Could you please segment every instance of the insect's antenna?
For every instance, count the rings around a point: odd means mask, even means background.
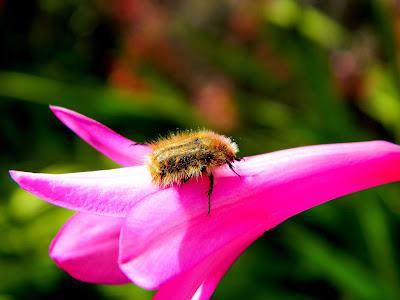
[[[228,161],[226,161],[230,169],[238,176],[239,176],[240,179],[241,177],[241,175],[236,172],[231,162],[227,160]]]

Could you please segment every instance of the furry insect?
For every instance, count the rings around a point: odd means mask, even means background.
[[[148,167],[154,183],[159,186],[166,187],[175,184],[182,184],[194,177],[198,177],[207,174],[209,178],[210,182],[208,193],[208,214],[210,214],[211,204],[210,200],[214,184],[214,177],[212,171],[217,167],[227,164],[236,175],[240,176],[234,169],[232,163],[236,160],[241,160],[236,157],[238,150],[237,145],[229,138],[207,130],[203,130],[195,132],[187,132],[172,134],[168,137],[157,141],[149,145],[153,151],[149,156]]]

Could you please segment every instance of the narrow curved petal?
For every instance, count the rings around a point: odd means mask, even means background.
[[[118,259],[118,242],[123,219],[117,218],[78,213],[67,222],[58,233],[50,245],[49,254],[58,266],[76,279],[87,282],[101,284],[122,284],[130,282],[128,278],[121,272],[117,263]]]
[[[152,184],[150,175],[145,166],[138,166],[102,171],[87,172],[64,174],[52,174],[34,173],[15,171],[10,171],[11,177],[25,190],[52,204],[80,212],[84,212],[107,216],[120,217],[126,216],[127,212],[146,196],[156,192],[160,189]]]
[[[116,133],[104,125],[96,121],[71,110],[65,108],[54,106],[49,106],[52,111],[63,123],[94,148],[114,161],[124,166],[132,166],[144,164],[146,155],[150,153],[151,150],[149,146],[142,144],[138,144]]]
[[[133,282],[145,288],[157,288],[181,274],[188,272],[230,243],[234,243],[239,237],[250,232],[266,231],[293,215],[338,197],[374,186],[400,180],[400,147],[386,142],[376,141],[369,142],[326,145],[297,148],[246,158],[235,166],[240,178],[227,168],[221,168],[215,171],[215,184],[212,196],[212,206],[211,215],[207,215],[207,192],[209,183],[207,178],[201,178],[198,183],[191,181],[179,188],[164,189],[141,202],[128,215],[121,232],[120,249],[120,267]]]
[[[185,273],[183,273],[167,282],[160,287],[153,300],[176,299],[184,299],[203,300],[210,299],[217,285],[227,271],[233,263],[240,255],[259,235],[256,231],[250,231],[233,242],[226,245],[221,249],[211,255],[200,264],[194,268]]]

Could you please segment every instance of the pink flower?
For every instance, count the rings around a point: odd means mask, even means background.
[[[400,147],[384,141],[376,141],[303,147],[248,157],[235,164],[239,177],[226,167],[215,170],[215,185],[211,200],[212,208],[211,215],[207,215],[207,200],[208,180],[205,176],[198,181],[190,181],[180,187],[173,187],[161,189],[153,185],[148,171],[144,163],[145,157],[150,151],[146,145],[130,146],[133,142],[115,133],[103,125],[77,113],[63,108],[51,107],[56,116],[83,139],[99,151],[125,167],[120,169],[57,175],[10,171],[11,176],[23,189],[53,204],[79,212],[65,224],[53,241],[50,247],[50,256],[58,266],[79,280],[95,283],[118,284],[132,282],[146,289],[158,289],[155,299],[208,299],[225,273],[246,247],[266,231],[294,215],[335,198],[367,188],[400,180]]]

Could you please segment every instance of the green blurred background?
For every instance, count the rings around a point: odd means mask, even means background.
[[[22,191],[8,176],[7,169],[57,173],[113,168],[117,166],[89,147],[61,124],[49,111],[48,104],[65,106],[99,120],[120,133],[138,142],[146,142],[175,129],[206,127],[231,136],[237,141],[243,156],[303,145],[379,139],[400,143],[400,73],[399,69],[400,21],[400,2],[395,0],[264,0],[260,1],[220,0],[153,1],[149,0],[0,0],[0,167],[0,300],[25,299],[149,299],[153,294],[133,286],[105,286],[80,283],[59,270],[47,255],[48,244],[71,212],[48,204]],[[400,299],[399,240],[397,233],[400,226],[400,191],[398,183],[355,194],[303,213],[268,232],[248,249],[218,286],[214,299]]]

